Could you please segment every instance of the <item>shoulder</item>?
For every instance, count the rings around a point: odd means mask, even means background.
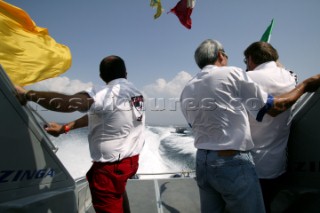
[[[290,71],[280,67],[275,67],[271,68],[259,69],[247,72],[247,75],[254,80],[265,81],[269,79],[276,82],[282,82],[295,81],[296,79],[296,75]]]
[[[107,88],[106,86],[102,87],[94,86],[94,87],[89,88],[83,92],[86,93],[91,97],[94,97],[98,94],[106,90]]]
[[[223,76],[227,76],[231,75],[235,77],[242,77],[246,75],[244,70],[238,67],[232,66],[224,66],[220,67],[215,67],[215,68],[211,70],[216,77]]]
[[[235,80],[239,80],[250,81],[250,79],[249,79],[246,71],[238,67],[232,66],[230,67],[229,68],[229,75]]]

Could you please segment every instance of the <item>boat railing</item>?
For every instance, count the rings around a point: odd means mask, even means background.
[[[142,176],[156,176],[167,175],[171,175],[169,176],[175,178],[182,177],[194,177],[195,175],[195,170],[189,170],[187,171],[174,171],[166,172],[150,173],[137,173],[133,179],[137,179]]]

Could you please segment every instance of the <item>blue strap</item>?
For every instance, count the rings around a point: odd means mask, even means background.
[[[266,103],[259,111],[256,118],[257,121],[260,122],[262,121],[264,116],[270,108],[272,108],[274,104],[274,97],[272,95],[268,95],[267,101]]]

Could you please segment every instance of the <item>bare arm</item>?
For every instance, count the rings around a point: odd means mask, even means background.
[[[63,112],[88,111],[94,100],[85,92],[72,95],[67,95],[60,93],[54,92],[32,91],[34,90],[27,91],[21,87],[17,86],[15,87],[19,97],[19,100],[23,103],[27,101],[32,101],[51,111]]]
[[[72,129],[82,128],[83,127],[88,126],[88,115],[86,115],[74,121],[72,121],[64,125],[61,125],[57,123],[53,122],[49,123],[46,127],[45,125],[45,130],[50,134],[56,137],[60,136],[59,135],[67,132],[65,128],[66,128],[66,126],[68,131]]]
[[[287,93],[277,96],[274,97],[274,100],[273,107],[268,110],[267,113],[272,116],[276,116],[282,112],[286,111],[288,109],[306,92],[314,92],[319,88],[320,84],[320,75],[316,75],[314,76],[309,78],[305,80],[294,89]]]

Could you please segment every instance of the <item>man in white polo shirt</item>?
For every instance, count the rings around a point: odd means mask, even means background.
[[[145,122],[143,99],[142,93],[136,89],[134,85],[127,81],[127,74],[124,61],[118,56],[111,55],[103,59],[100,64],[100,76],[107,86],[98,91],[92,89],[72,95],[67,95],[53,92],[27,91],[20,87],[15,86],[22,102],[29,101],[33,101],[50,110],[62,112],[86,111],[88,113],[81,118],[63,125],[55,123],[51,123],[46,127],[46,131],[55,136],[65,133],[72,129],[88,126],[89,130],[88,138],[91,157],[94,163],[87,174],[87,178],[91,192],[93,205],[96,212],[103,212],[116,213],[123,212],[123,208],[129,207],[122,201],[126,199],[125,188],[127,179],[133,176],[138,169],[138,165],[139,155],[143,147],[145,138],[144,134]]]
[[[263,122],[258,122],[251,117],[249,117],[252,139],[254,143],[254,147],[251,151],[254,161],[256,170],[259,178],[267,212],[271,212],[270,206],[273,199],[279,189],[280,183],[285,178],[287,154],[286,151],[287,143],[290,131],[290,124],[288,124],[290,114],[290,110],[288,110],[275,117],[265,115]],[[296,77],[292,72],[285,69],[277,64],[279,57],[277,50],[270,44],[265,42],[253,42],[244,52],[246,65],[248,70],[247,75],[265,91],[274,96],[282,94],[295,88],[296,84]]]
[[[252,157],[249,151],[254,147],[251,136],[249,120],[249,114],[260,122],[266,113],[275,116],[288,108],[305,92],[315,91],[320,85],[320,74],[308,79],[288,93],[275,97],[265,92],[247,76],[246,72],[239,68],[227,66],[228,57],[221,44],[215,40],[208,39],[201,43],[195,52],[195,60],[201,71],[194,76],[187,84],[183,90],[180,99],[182,112],[187,121],[192,128],[195,140],[194,144],[197,149],[196,166],[196,177],[200,193],[201,209],[202,213],[213,212],[217,213],[226,211],[233,212],[260,213],[265,211],[258,178],[256,174]]]

